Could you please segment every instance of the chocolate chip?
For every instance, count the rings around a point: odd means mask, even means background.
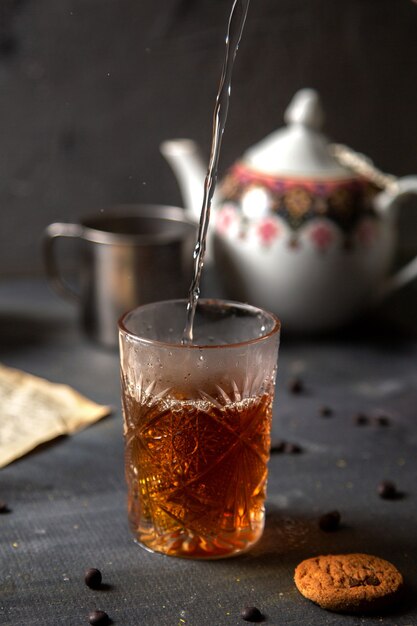
[[[319,519],[319,527],[322,531],[327,532],[331,532],[337,530],[339,526],[341,517],[339,511],[334,510],[322,515]]]
[[[377,486],[377,491],[379,495],[382,499],[396,499],[400,497],[400,493],[397,490],[396,484],[391,481],[383,481]]]
[[[85,583],[89,588],[94,589],[98,589],[101,587],[102,579],[102,574],[98,569],[94,568],[89,568],[85,573]]]
[[[387,416],[383,415],[379,415],[374,418],[374,422],[379,426],[385,427],[390,425],[390,420]]]
[[[105,626],[110,625],[111,621],[107,613],[103,611],[99,610],[96,610],[89,613],[89,623],[93,626]]]
[[[272,441],[271,444],[270,450],[271,454],[284,452],[285,442],[285,441],[277,439],[277,440]]]
[[[241,614],[241,618],[246,621],[253,622],[260,622],[264,621],[264,616],[260,611],[258,608],[251,606],[253,607],[246,607],[242,610]]]
[[[374,575],[368,575],[370,576],[366,576],[364,581],[365,583],[365,585],[373,586],[377,586],[381,584],[381,581]]]
[[[302,452],[302,447],[295,443],[287,442],[285,442],[283,452],[289,454],[297,454]]]
[[[304,391],[304,386],[303,381],[299,378],[294,378],[289,381],[288,386],[289,391],[294,394],[298,394]]]
[[[365,425],[369,423],[369,419],[365,414],[361,413],[356,413],[358,414],[354,415],[353,420],[355,424],[360,426]]]
[[[273,454],[279,453],[292,454],[297,454],[302,452],[303,450],[301,446],[295,443],[290,442],[283,440],[278,439],[271,442],[270,453]]]
[[[381,584],[381,581],[374,575],[371,575],[367,576],[363,579],[357,579],[353,577],[349,577],[348,579],[349,585],[350,588],[364,586],[377,586]]]
[[[6,502],[2,500],[0,500],[0,514],[2,514],[9,513],[10,511]]]
[[[330,406],[324,405],[319,409],[319,411],[320,415],[324,417],[329,417],[333,415],[333,411]]]

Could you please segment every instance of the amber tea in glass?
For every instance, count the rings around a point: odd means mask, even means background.
[[[263,531],[270,433],[280,325],[275,316],[249,305],[215,300],[201,300],[196,309],[193,344],[183,342],[185,299],[144,305],[126,314],[120,322],[121,371],[129,522],[135,539],[150,550],[181,557],[208,559],[230,556],[247,550],[257,542]]]

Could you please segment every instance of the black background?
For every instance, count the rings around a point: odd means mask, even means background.
[[[69,221],[120,202],[181,203],[178,187],[169,168],[158,151],[162,139],[188,136],[198,141],[205,156],[209,150],[212,111],[220,73],[227,20],[232,1],[221,0],[1,0],[0,17],[0,275],[41,273],[40,241],[43,229],[52,221]],[[326,131],[329,136],[371,156],[382,169],[399,175],[417,173],[417,35],[417,5],[409,0],[252,0],[234,75],[232,99],[221,161],[222,172],[248,147],[282,124],[283,111],[296,90],[307,86],[319,89],[326,111]],[[415,206],[403,218],[403,248],[415,246],[411,225],[417,224]]]

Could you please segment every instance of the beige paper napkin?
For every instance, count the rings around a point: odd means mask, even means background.
[[[40,444],[62,435],[73,433],[97,421],[111,412],[111,408],[97,404],[83,396],[67,385],[57,384],[21,371],[0,365],[0,469],[33,449]]]

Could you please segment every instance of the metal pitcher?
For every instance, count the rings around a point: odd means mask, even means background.
[[[192,273],[192,255],[196,237],[196,226],[185,217],[182,209],[168,206],[146,205],[126,205],[107,209],[99,214],[76,223],[52,223],[45,229],[43,251],[47,276],[52,286],[59,295],[78,304],[80,308],[82,326],[89,337],[104,345],[111,347],[117,346],[117,322],[120,316],[128,310],[144,303],[186,296]],[[78,239],[81,245],[77,260],[78,280],[76,289],[69,284],[60,271],[56,243],[62,237]]]

